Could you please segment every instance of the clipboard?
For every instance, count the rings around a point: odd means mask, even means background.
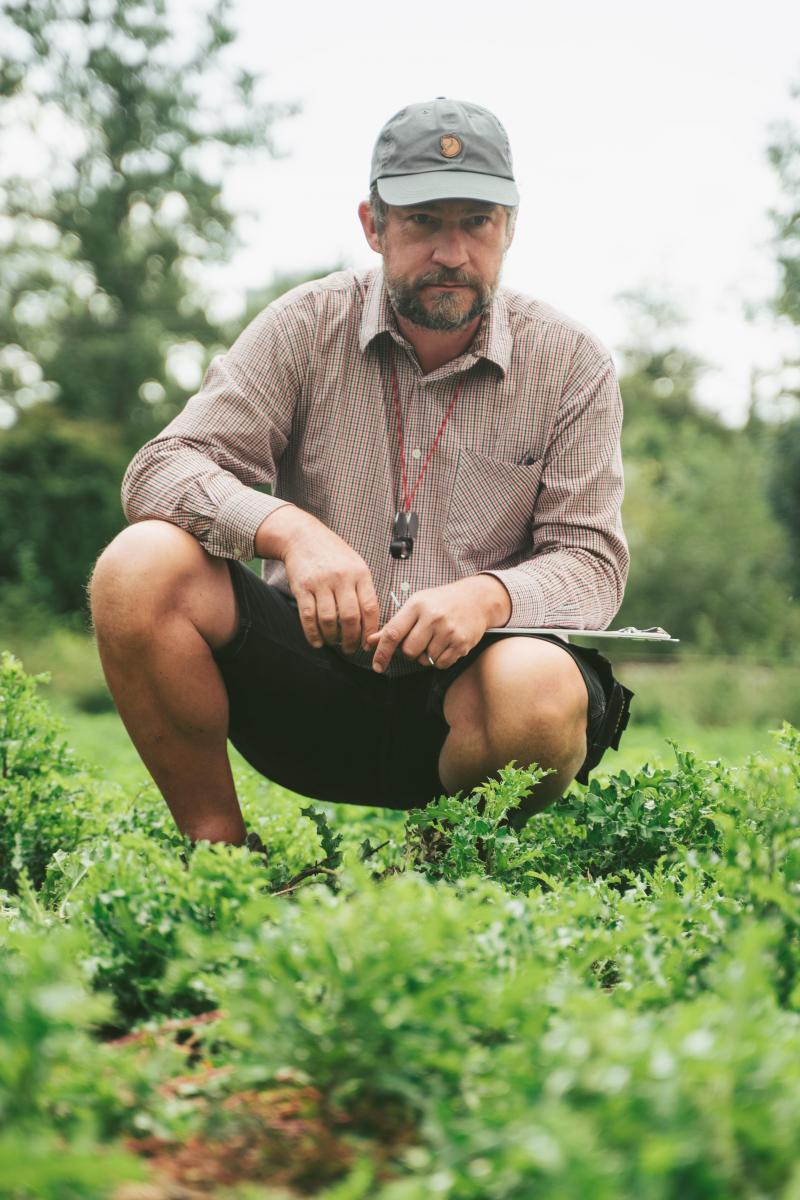
[[[641,629],[631,626],[615,630],[596,630],[561,628],[547,628],[531,627],[511,628],[507,627],[491,627],[485,632],[504,634],[511,636],[517,634],[542,634],[560,637],[566,639],[573,637],[582,637],[590,640],[607,638],[677,644],[681,640],[671,636],[665,629],[656,626]]]

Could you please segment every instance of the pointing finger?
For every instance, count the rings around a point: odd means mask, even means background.
[[[373,660],[373,670],[380,673],[386,669],[399,645],[403,642],[407,634],[416,622],[416,614],[411,614],[407,611],[397,613],[382,629],[368,639],[370,642],[377,638]]]

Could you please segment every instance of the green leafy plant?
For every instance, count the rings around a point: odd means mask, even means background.
[[[49,859],[60,848],[72,849],[93,824],[95,816],[86,795],[87,777],[76,757],[65,741],[62,723],[55,718],[37,692],[38,685],[48,680],[46,675],[28,676],[18,659],[5,650],[0,655],[0,889],[15,890],[20,869],[25,868],[36,886],[42,882]]]

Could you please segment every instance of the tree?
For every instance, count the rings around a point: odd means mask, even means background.
[[[771,212],[775,235],[775,244],[780,275],[779,286],[774,303],[774,309],[780,315],[786,316],[796,325],[800,325],[800,121],[789,119],[774,126],[774,141],[768,146],[767,156],[777,175],[784,197],[783,207]],[[800,103],[800,82],[792,90],[792,98]],[[795,395],[800,396],[800,390],[795,389]]]
[[[786,538],[769,507],[766,493],[769,473],[768,443],[755,423],[741,430],[728,428],[697,402],[696,386],[705,365],[680,344],[681,316],[672,305],[641,292],[623,296],[632,314],[620,381],[625,410],[623,434],[626,486],[623,518],[631,550],[631,570],[619,624],[661,624],[684,641],[711,652],[736,653],[753,647],[767,653],[786,654],[797,632],[799,618],[791,610]]]
[[[772,430],[772,459],[769,483],[769,494],[775,514],[785,527],[791,552],[790,574],[795,598],[800,599],[800,416],[782,422]]]
[[[616,298],[627,309],[629,333],[621,348],[624,362],[620,383],[624,404],[623,448],[626,454],[645,455],[660,461],[668,459],[671,453],[670,442],[678,428],[688,427],[725,441],[732,436],[715,414],[701,407],[696,398],[697,384],[707,368],[705,362],[681,344],[681,333],[686,320],[677,305],[644,289],[622,293]]]
[[[734,654],[753,649],[778,656],[793,652],[800,623],[791,603],[785,533],[770,510],[766,492],[767,463],[761,447],[737,430],[721,454],[719,440],[685,425],[672,431],[669,457],[663,460],[633,456],[626,457],[626,496],[622,513],[631,551],[631,571],[619,624],[662,625],[685,642],[707,651]]]
[[[0,223],[9,230],[0,260],[0,342],[8,347],[0,358],[0,402],[7,423],[31,404],[50,400],[68,417],[112,422],[130,447],[138,446],[177,412],[187,394],[170,369],[170,358],[180,349],[195,356],[199,370],[213,349],[224,342],[224,333],[208,314],[199,281],[201,266],[226,259],[235,243],[234,218],[223,204],[220,181],[208,179],[204,166],[211,152],[247,150],[275,153],[269,133],[276,119],[294,111],[289,105],[264,104],[256,98],[256,76],[226,67],[225,51],[235,37],[227,19],[231,0],[217,0],[207,14],[199,43],[188,56],[179,57],[164,0],[5,0],[0,11],[0,101],[6,127],[27,117],[35,141],[45,118],[59,121],[65,147],[74,138],[80,143],[73,162],[65,148],[57,147],[46,175],[29,179],[18,171],[3,180],[0,190]]]
[[[784,197],[783,206],[771,213],[775,231],[775,245],[779,271],[779,284],[773,307],[777,314],[800,326],[800,121],[787,120],[776,128],[774,141],[768,148],[768,157],[777,174]],[[772,431],[773,448],[770,495],[775,513],[787,530],[792,553],[791,573],[795,595],[800,597],[800,413],[778,422]],[[782,373],[782,390],[785,396],[800,400],[800,387],[796,382],[800,374],[800,350],[794,361],[786,364],[795,370]],[[800,83],[793,89],[792,96],[800,102]]]
[[[61,613],[80,612],[84,607],[86,581],[93,561],[124,523],[118,486],[128,460],[112,428],[66,418],[41,404],[25,414],[0,439],[0,579],[5,605],[18,620],[31,610]]]

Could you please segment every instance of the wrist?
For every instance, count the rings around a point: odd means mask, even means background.
[[[512,603],[510,595],[502,582],[494,576],[487,574],[481,574],[473,577],[480,589],[481,601],[486,621],[487,628],[494,627],[502,627],[506,625],[512,615]]]
[[[254,543],[256,555],[260,558],[282,560],[288,548],[302,526],[316,520],[311,515],[288,501],[272,512],[264,519],[256,532]]]

